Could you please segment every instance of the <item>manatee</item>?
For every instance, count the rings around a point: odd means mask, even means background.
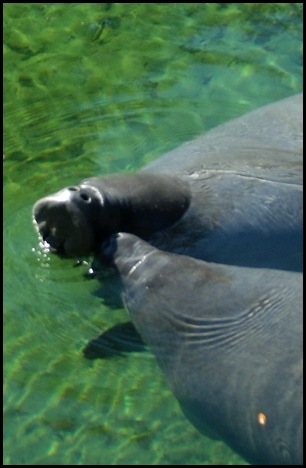
[[[302,411],[301,329],[302,229],[302,95],[297,95],[261,108],[222,125],[164,155],[134,174],[118,174],[88,178],[74,186],[63,189],[38,201],[33,208],[33,219],[42,238],[54,253],[80,256],[92,254],[105,268],[109,263],[115,265],[124,283],[126,305],[135,326],[152,349],[186,415],[200,430],[222,438],[249,461],[256,464],[302,464],[300,415]]]
[[[134,324],[155,355],[185,415],[201,432],[221,438],[252,464],[302,465],[302,342],[302,277],[299,273],[277,270],[240,267],[210,263],[182,255],[165,252],[155,248],[135,235],[124,233],[113,236],[103,244],[100,254],[102,261],[109,260],[116,266],[122,280],[124,289],[124,302]]]
[[[37,202],[33,209],[34,220],[43,238],[54,252],[77,256],[95,254],[101,242],[111,234],[119,231],[130,232],[150,241],[154,245],[167,251],[180,253],[208,261],[236,265],[302,271],[302,96],[298,95],[259,109],[223,125],[165,155],[134,174],[119,174],[88,178],[74,186],[66,188]]]

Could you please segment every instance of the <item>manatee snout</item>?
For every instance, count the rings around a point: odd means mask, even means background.
[[[81,256],[90,254],[92,252],[94,243],[94,233],[88,215],[90,212],[89,205],[93,203],[96,194],[88,187],[70,186],[54,194],[41,199],[33,206],[33,220],[44,242],[48,244],[52,252],[74,256]]]

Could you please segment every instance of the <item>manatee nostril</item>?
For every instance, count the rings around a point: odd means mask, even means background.
[[[91,202],[91,198],[86,192],[82,192],[81,191],[80,196],[83,200],[84,201],[87,203],[90,203]]]

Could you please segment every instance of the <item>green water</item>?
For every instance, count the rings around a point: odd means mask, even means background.
[[[227,4],[99,4],[5,3],[4,8],[4,357],[4,465],[211,464],[246,464],[224,444],[202,436],[185,419],[150,353],[132,353],[125,357],[90,360],[84,358],[82,350],[90,340],[113,325],[128,320],[123,308],[111,306],[109,296],[98,292],[102,286],[96,281],[86,281],[83,277],[86,267],[73,268],[74,262],[43,254],[39,248],[36,234],[31,223],[31,207],[38,198],[88,176],[120,171],[132,171],[166,151],[216,125],[266,103],[294,94],[302,90],[302,4],[291,3]],[[105,279],[104,291],[113,288],[111,279]]]

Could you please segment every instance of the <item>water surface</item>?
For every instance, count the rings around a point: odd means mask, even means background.
[[[115,324],[127,321],[127,313],[112,299],[117,287],[109,277],[103,283],[83,279],[87,267],[74,268],[74,261],[44,254],[39,248],[36,234],[31,223],[31,207],[38,198],[87,177],[119,171],[133,171],[164,152],[218,124],[265,104],[299,92],[302,88],[302,4],[293,3],[247,4],[99,4],[5,3],[4,8],[4,376],[4,465],[203,464],[247,464],[221,442],[200,435],[183,416],[150,352],[136,353],[114,358],[89,360],[84,357],[83,349],[90,340]]]

